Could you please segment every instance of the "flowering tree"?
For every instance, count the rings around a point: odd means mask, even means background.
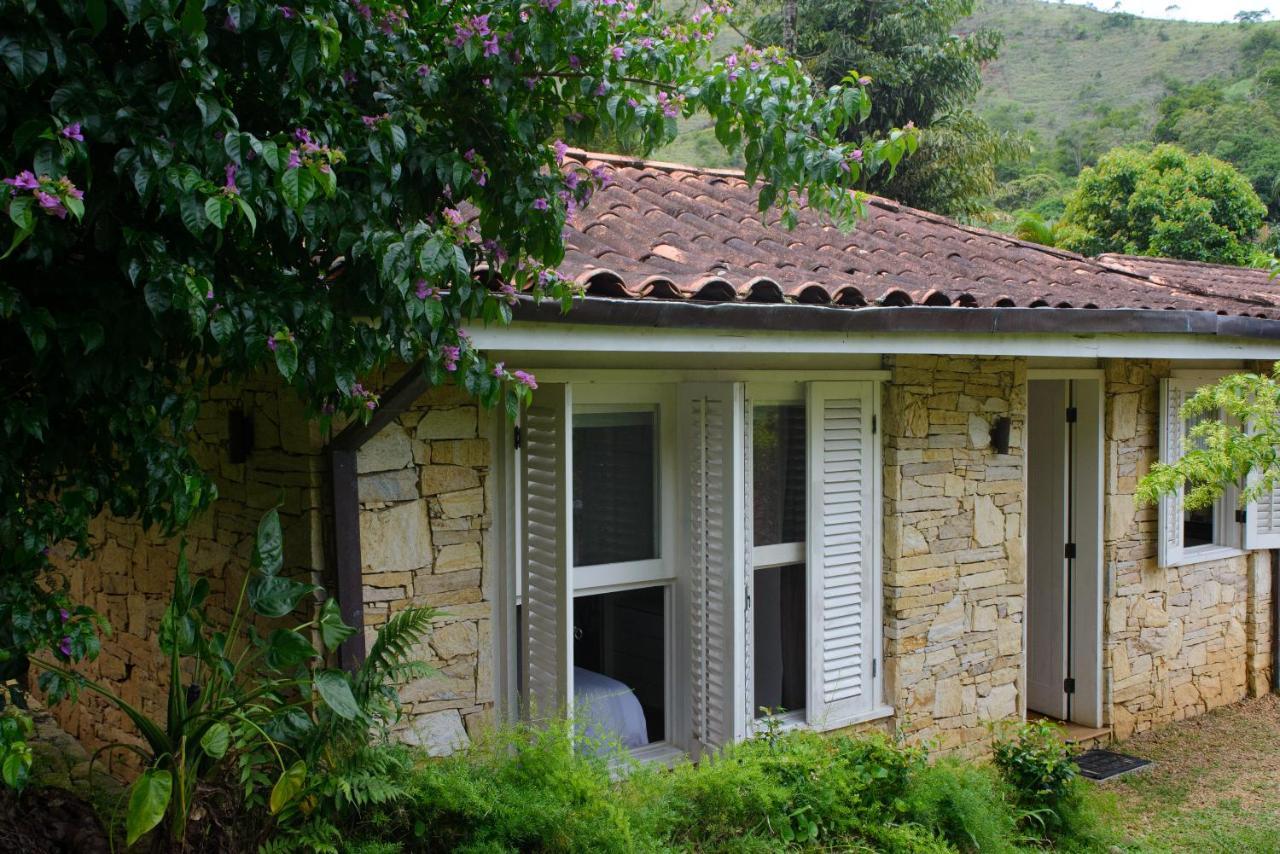
[[[563,227],[606,178],[564,160],[566,145],[617,131],[651,148],[673,136],[677,118],[701,109],[713,116],[721,143],[743,152],[763,210],[775,205],[789,224],[802,200],[847,225],[860,212],[853,188],[864,170],[894,165],[916,142],[911,132],[893,131],[859,148],[840,142],[843,128],[868,116],[870,101],[857,80],[818,92],[796,64],[774,49],[712,59],[709,46],[729,7],[707,8],[679,21],[645,0],[470,0],[409,2],[330,0],[285,5],[257,0],[0,0],[0,164],[7,186],[0,280],[0,629],[0,647],[22,649],[49,642],[70,658],[93,652],[91,617],[42,579],[49,545],[68,540],[84,551],[88,521],[103,510],[175,530],[213,498],[212,486],[182,443],[208,387],[259,369],[274,370],[321,417],[370,413],[379,396],[360,381],[390,360],[423,360],[430,382],[457,381],[484,403],[514,411],[536,381],[530,375],[486,362],[464,334],[467,322],[506,322],[519,293],[571,303],[574,289],[553,272],[563,255]]]

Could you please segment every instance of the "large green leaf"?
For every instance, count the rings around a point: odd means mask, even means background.
[[[131,846],[143,835],[157,826],[164,817],[172,794],[172,778],[170,772],[163,770],[150,769],[142,773],[131,787],[126,816],[126,845]]]
[[[272,508],[264,514],[259,524],[253,555],[253,565],[266,575],[271,576],[279,572],[283,562],[282,532],[277,508]]]
[[[269,799],[269,806],[272,814],[277,814],[297,797],[301,791],[306,778],[307,768],[304,761],[299,760],[283,772],[272,789]]]
[[[201,748],[212,758],[219,759],[223,757],[229,748],[231,735],[229,727],[224,722],[217,722],[211,726],[200,739]]]
[[[322,642],[326,649],[332,650],[337,648],[342,642],[355,633],[355,629],[345,623],[341,616],[339,604],[336,599],[328,598],[322,605],[319,621],[319,625]]]
[[[316,672],[314,679],[315,688],[327,705],[339,716],[348,720],[354,720],[361,715],[353,694],[348,675],[343,671],[331,669]]]
[[[309,640],[297,631],[282,629],[274,629],[268,637],[265,659],[267,666],[279,670],[291,668],[319,655]]]
[[[274,618],[284,617],[296,609],[303,598],[318,589],[312,585],[273,575],[256,577],[251,580],[248,589],[248,598],[251,609],[259,615]]]

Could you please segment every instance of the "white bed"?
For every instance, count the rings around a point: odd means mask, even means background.
[[[627,749],[642,747],[649,743],[644,712],[632,689],[620,681],[584,668],[574,667],[574,682],[575,716],[585,724],[584,733],[588,738],[617,742]]]

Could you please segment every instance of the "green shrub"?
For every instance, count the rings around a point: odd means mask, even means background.
[[[1018,835],[1018,819],[1009,790],[994,769],[947,758],[918,771],[911,779],[906,796],[910,817],[916,822],[931,829],[961,851],[990,852],[1008,852],[1016,850],[1013,841]]]
[[[1016,803],[1028,812],[1028,818],[1039,823],[1047,837],[1052,838],[1064,831],[1063,820],[1067,812],[1067,803],[1080,790],[1072,784],[1078,778],[1078,769],[1056,725],[1046,720],[1004,726],[993,744],[995,766],[1012,790]],[[1030,830],[1031,821],[1023,821]]]

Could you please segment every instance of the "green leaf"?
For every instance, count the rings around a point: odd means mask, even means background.
[[[265,513],[259,523],[251,564],[267,576],[275,575],[281,568],[283,561],[282,532],[277,508],[272,508]]]
[[[315,179],[308,168],[300,167],[286,170],[283,174],[281,181],[283,198],[288,206],[299,213],[318,191]]]
[[[193,36],[204,32],[206,24],[203,12],[203,0],[186,0],[181,14],[180,25],[184,33]]]
[[[34,204],[35,200],[33,196],[24,194],[13,199],[9,206],[9,217],[20,230],[31,230],[34,225]]]
[[[220,721],[211,726],[200,739],[200,744],[205,753],[216,760],[223,757],[229,748],[231,736],[230,728],[224,723]]]
[[[274,629],[269,636],[265,660],[268,667],[278,670],[284,670],[294,667],[319,655],[309,640],[297,631],[285,629]]]
[[[277,814],[296,798],[302,790],[307,772],[306,762],[299,760],[283,772],[272,789],[269,799],[269,806],[271,814]]]
[[[131,788],[126,817],[126,845],[131,846],[143,835],[158,825],[165,815],[172,793],[172,778],[169,771],[150,769],[141,774]]]
[[[355,629],[345,623],[341,617],[339,605],[336,599],[331,598],[326,600],[322,606],[319,621],[319,626],[322,642],[326,649],[332,650],[337,648],[342,642],[355,633]]]
[[[85,7],[86,16],[90,24],[92,31],[95,36],[101,32],[105,28],[107,13],[106,4],[105,0],[87,0]]]
[[[347,720],[356,720],[361,714],[353,694],[348,675],[343,671],[332,669],[317,671],[314,678],[314,684],[317,691],[326,704],[340,717]]]
[[[235,202],[241,212],[248,222],[252,233],[256,233],[257,222],[255,213],[251,205],[241,197],[235,196]]]
[[[290,381],[298,369],[298,351],[293,341],[277,339],[277,345],[273,354],[277,368],[286,381]]]
[[[204,208],[206,217],[218,229],[223,229],[230,214],[234,203],[227,196],[220,194],[209,197],[206,201]]]
[[[278,618],[286,616],[295,610],[303,598],[319,589],[312,585],[287,579],[279,576],[272,575],[255,577],[250,581],[247,592],[248,601],[252,610],[259,615],[271,618]]]
[[[207,224],[207,220],[205,216],[203,207],[195,196],[190,194],[184,194],[181,198],[179,206],[181,218],[184,224],[193,235],[200,236]]]

